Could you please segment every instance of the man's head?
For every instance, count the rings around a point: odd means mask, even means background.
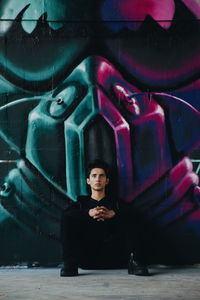
[[[90,185],[91,190],[93,191],[97,191],[101,192],[105,191],[105,188],[108,183],[109,183],[109,170],[108,165],[104,162],[98,160],[92,163],[88,166],[87,180],[87,184]]]

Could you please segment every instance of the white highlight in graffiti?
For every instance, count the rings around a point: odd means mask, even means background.
[[[199,174],[200,172],[200,159],[191,159],[193,163],[196,163],[197,165],[197,169],[195,170],[196,174]]]

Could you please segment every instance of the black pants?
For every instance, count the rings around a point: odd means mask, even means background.
[[[88,215],[82,213],[80,209],[64,211],[61,222],[61,239],[63,251],[63,258],[65,265],[72,266],[76,265],[84,269],[101,268],[118,268],[127,267],[128,259],[131,251],[134,253],[135,259],[143,262],[143,254],[140,234],[138,230],[136,230],[136,225],[131,219],[118,216],[116,216],[108,220],[102,221],[97,221],[93,219]]]

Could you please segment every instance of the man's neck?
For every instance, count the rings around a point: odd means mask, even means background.
[[[96,191],[92,190],[91,198],[95,200],[99,201],[105,197],[105,191]]]

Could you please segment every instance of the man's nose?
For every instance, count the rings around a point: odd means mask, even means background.
[[[101,178],[98,174],[95,179],[97,182],[101,180]]]

